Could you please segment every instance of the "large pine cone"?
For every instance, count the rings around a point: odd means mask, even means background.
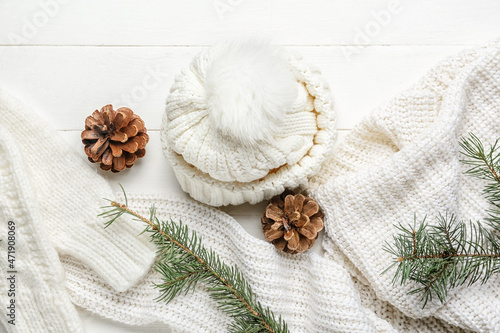
[[[145,147],[149,139],[145,125],[143,120],[130,109],[125,107],[119,108],[115,111],[111,105],[106,105],[100,111],[96,110],[92,115],[86,118],[85,123],[85,129],[81,134],[82,141],[85,145],[85,153],[87,154],[89,161],[100,164],[101,169],[114,172],[118,172],[131,167],[137,159],[145,156]]]
[[[273,243],[277,249],[293,254],[298,253],[302,253],[312,247],[318,236],[318,232],[323,229],[323,215],[317,203],[312,198],[299,194],[294,195],[292,191],[287,191],[279,196],[273,197],[261,219],[266,240]]]

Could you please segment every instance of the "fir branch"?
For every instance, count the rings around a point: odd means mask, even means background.
[[[486,181],[484,193],[492,208],[487,211],[488,215],[487,221],[493,227],[493,231],[483,227],[480,222],[473,223],[457,222],[455,216],[439,215],[437,226],[430,226],[423,220],[417,228],[416,217],[412,226],[406,227],[400,224],[396,226],[402,233],[394,236],[394,245],[386,244],[384,249],[395,256],[395,260],[383,273],[398,265],[393,279],[393,284],[405,284],[411,280],[421,285],[409,293],[422,293],[423,308],[435,294],[441,302],[445,302],[448,290],[455,287],[465,284],[469,286],[477,282],[484,283],[495,273],[500,272],[500,208],[500,154],[499,139],[487,150],[477,136],[470,134],[468,138],[463,138],[459,144],[463,151],[462,153],[467,159],[460,161],[470,167],[465,173]]]
[[[460,160],[461,162],[472,167],[465,173],[483,179],[493,181],[498,187],[500,184],[500,151],[496,151],[500,140],[497,139],[494,144],[490,146],[490,147],[487,153],[480,139],[474,134],[470,133],[468,138],[462,138],[459,144],[463,151],[462,154],[469,159]]]
[[[230,266],[224,263],[213,250],[205,248],[202,244],[202,239],[194,232],[189,230],[187,226],[173,221],[161,221],[157,218],[154,206],[150,210],[149,218],[144,217],[133,211],[128,206],[126,195],[124,204],[113,201],[106,207],[108,210],[100,215],[107,219],[106,227],[110,225],[123,214],[130,214],[137,220],[146,224],[145,232],[150,233],[151,240],[157,247],[158,259],[154,269],[161,274],[163,279],[162,283],[154,285],[162,292],[157,300],[169,302],[182,293],[186,293],[193,289],[198,283],[203,283],[211,298],[217,302],[219,309],[231,316],[235,320],[229,327],[229,332],[248,333],[277,333],[288,332],[288,328],[281,316],[277,319],[268,308],[264,308],[254,295],[250,286],[236,266]]]
[[[484,189],[484,195],[491,205],[491,208],[487,211],[490,216],[486,219],[494,229],[500,232],[500,159],[499,138],[486,151],[482,143],[477,136],[471,133],[468,138],[462,138],[460,145],[463,150],[463,155],[468,158],[460,162],[472,166],[466,173],[481,179],[484,179],[488,181]]]
[[[422,293],[423,307],[436,295],[441,302],[445,301],[449,289],[465,284],[470,285],[478,281],[485,283],[492,275],[500,271],[500,238],[485,228],[479,223],[470,223],[468,227],[466,223],[457,223],[456,218],[452,216],[440,216],[436,226],[426,224],[424,219],[417,229],[415,225],[406,227],[400,224],[396,227],[403,233],[394,236],[394,246],[386,243],[385,250],[394,255],[396,259],[391,267],[398,265],[393,280],[394,285],[398,282],[403,285],[411,280],[421,285],[409,294]]]

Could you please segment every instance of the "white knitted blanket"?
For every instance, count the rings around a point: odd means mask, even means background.
[[[292,332],[435,332],[470,330],[480,332],[500,332],[500,278],[496,275],[486,284],[452,290],[445,305],[432,301],[424,310],[418,295],[406,295],[415,285],[393,287],[391,281],[393,272],[379,275],[393,260],[382,248],[385,241],[391,241],[397,222],[412,222],[415,215],[420,219],[427,215],[430,222],[440,212],[454,213],[461,219],[482,219],[487,204],[481,193],[482,183],[463,175],[464,166],[459,164],[459,137],[473,131],[486,144],[500,136],[500,89],[499,44],[493,43],[487,46],[464,52],[441,63],[412,88],[402,93],[374,112],[352,131],[344,141],[338,145],[332,158],[307,189],[320,203],[326,215],[325,225],[324,256],[312,254],[288,255],[276,252],[274,246],[250,236],[229,216],[217,210],[196,203],[166,198],[132,195],[130,206],[144,214],[151,203],[156,203],[160,217],[183,221],[204,236],[204,243],[218,252],[229,264],[237,264],[250,282],[262,303],[283,316]],[[106,317],[130,324],[143,324],[153,321],[162,321],[170,325],[174,332],[222,332],[228,320],[200,288],[192,294],[178,297],[168,305],[152,300],[158,294],[150,285],[160,277],[153,272],[131,290],[121,293],[112,290],[85,266],[67,257],[63,260],[67,275],[67,287],[74,303]]]

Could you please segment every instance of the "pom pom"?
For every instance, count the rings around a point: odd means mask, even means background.
[[[229,136],[242,144],[253,145],[262,140],[269,140],[280,131],[280,125],[289,109],[297,97],[297,82],[283,57],[281,49],[266,42],[250,41],[234,42],[221,45],[217,51],[212,63],[207,71],[205,85],[207,96],[207,104],[212,123],[223,135]]]

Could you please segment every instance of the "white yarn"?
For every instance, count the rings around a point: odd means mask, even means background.
[[[183,221],[204,237],[204,243],[219,253],[225,261],[238,265],[263,303],[284,318],[290,325],[291,332],[454,332],[466,330],[478,332],[500,332],[500,277],[495,276],[486,284],[451,290],[445,305],[432,301],[424,310],[418,295],[406,295],[416,285],[392,286],[392,272],[379,275],[392,261],[391,256],[383,251],[384,241],[392,242],[396,222],[410,223],[415,213],[419,217],[429,214],[428,221],[439,212],[449,211],[465,219],[481,218],[488,205],[481,192],[482,186],[477,180],[463,175],[464,166],[459,163],[458,142],[460,136],[472,131],[485,142],[491,142],[500,135],[500,118],[498,114],[498,97],[500,93],[500,46],[495,44],[462,53],[441,63],[415,86],[375,111],[350,133],[338,147],[337,153],[308,185],[326,214],[324,247],[325,257],[309,254],[295,256],[278,253],[272,245],[251,237],[232,219],[224,213],[192,202],[154,197],[132,196],[131,206],[145,215],[151,202],[158,207],[160,216]],[[154,302],[148,284],[160,278],[151,272],[142,284],[125,293],[117,293],[107,287],[84,266],[74,261],[64,261],[68,271],[68,288],[75,303],[109,318],[132,324],[141,324],[157,319],[169,324],[175,332],[216,332],[223,331],[228,318],[214,309],[214,305],[201,290],[178,299],[168,306]]]
[[[212,120],[211,111],[207,101],[205,81],[214,61],[226,55],[221,54],[227,48],[215,46],[203,52],[192,61],[190,68],[177,76],[171,88],[161,130],[161,137],[164,152],[168,159],[182,188],[194,198],[206,204],[217,206],[247,202],[256,203],[280,193],[286,188],[294,188],[306,183],[318,170],[321,164],[330,154],[336,135],[332,96],[327,84],[319,71],[306,64],[299,56],[283,51],[282,57],[295,79],[296,98],[281,120],[280,131],[270,140],[262,141],[257,145],[247,145],[221,132],[214,122],[222,122],[221,118]],[[251,53],[247,56],[249,62],[259,51],[246,50]],[[238,48],[230,52],[238,55],[244,51]],[[255,85],[267,85],[262,82],[256,82]]]
[[[181,221],[203,237],[203,243],[217,252],[227,264],[236,264],[250,283],[259,300],[286,321],[291,333],[332,333],[343,332],[347,333],[392,332],[459,332],[459,330],[436,319],[416,320],[406,317],[386,303],[376,299],[369,288],[361,289],[340,264],[330,258],[311,253],[291,255],[276,251],[273,245],[251,236],[232,218],[219,210],[199,204],[195,201],[157,195],[145,195],[128,193],[129,206],[135,211],[147,216],[150,205],[154,204],[159,217]],[[127,292],[119,293],[108,287],[92,270],[73,259],[62,258],[68,281],[67,286],[72,300],[75,304],[103,317],[131,325],[143,325],[155,322],[163,322],[170,328],[172,333],[201,333],[224,332],[231,319],[217,309],[217,305],[200,285],[193,293],[177,296],[170,304],[155,301],[160,292],[151,285],[161,283],[161,276],[153,270],[142,281]]]
[[[159,217],[181,221],[203,237],[203,243],[218,252],[226,263],[237,265],[251,283],[253,290],[263,304],[284,317],[292,333],[329,332],[364,333],[376,332],[375,326],[367,316],[352,285],[349,275],[339,265],[316,254],[300,255],[295,256],[277,252],[273,245],[251,236],[232,218],[219,210],[202,205],[194,201],[156,195],[142,195],[127,192],[130,208],[147,217],[150,205],[154,204]],[[219,311],[215,302],[209,298],[202,286],[192,293],[178,296],[168,305],[154,300],[160,292],[152,287],[152,283],[160,283],[162,277],[153,271],[139,284],[125,293],[119,293],[106,286],[91,270],[75,261],[63,259],[67,274],[68,288],[73,302],[79,306],[108,318],[133,325],[141,325],[157,321],[167,324],[174,333],[203,333],[224,332],[231,319]]]
[[[1,257],[0,264],[1,275],[0,286],[4,292],[0,293],[0,300],[4,313],[0,317],[0,321],[8,332],[83,332],[80,320],[76,311],[69,298],[64,285],[64,272],[56,252],[50,243],[50,232],[44,224],[40,213],[37,209],[30,184],[26,176],[27,172],[23,164],[15,143],[8,130],[0,125],[0,213],[2,242],[0,246]],[[9,221],[14,223],[9,231],[8,226]],[[7,308],[13,304],[15,308]]]
[[[500,332],[500,278],[497,274],[486,284],[451,290],[445,305],[433,301],[423,310],[418,296],[406,294],[414,285],[392,287],[391,273],[380,275],[393,258],[381,249],[396,231],[393,224],[412,221],[414,214],[421,217],[427,214],[429,222],[439,212],[448,211],[465,220],[482,218],[488,205],[482,194],[482,185],[477,180],[464,175],[457,144],[460,136],[472,131],[484,142],[493,142],[500,134],[497,99],[500,94],[500,45],[495,44],[462,53],[441,63],[415,86],[375,111],[349,134],[334,156],[308,186],[325,213],[324,257],[313,254],[293,255],[278,253],[272,245],[250,236],[229,216],[217,210],[189,201],[148,196],[131,195],[130,206],[145,215],[151,202],[157,205],[160,216],[181,220],[203,236],[205,244],[219,253],[226,262],[239,266],[263,304],[284,317],[293,332],[446,332],[461,329],[479,332]],[[20,102],[0,92],[0,203],[0,219],[17,219],[19,235],[19,300],[18,324],[15,328],[6,324],[6,316],[0,316],[0,322],[11,332],[81,332],[80,322],[64,291],[58,254],[63,257],[69,295],[74,303],[103,316],[131,324],[143,324],[155,319],[168,323],[175,332],[221,332],[228,321],[202,289],[176,299],[169,306],[153,301],[158,292],[149,285],[160,278],[152,271],[129,291],[122,291],[138,279],[151,262],[152,252],[147,241],[136,236],[141,224],[124,222],[105,230],[95,216],[101,203],[94,199],[113,195],[105,181],[93,172]],[[0,256],[6,259],[6,243],[0,243]],[[20,122],[31,136],[15,130]],[[0,293],[1,304],[8,304],[7,293]],[[6,260],[0,260],[1,272],[6,272]],[[2,276],[0,290],[7,290],[6,281]]]
[[[0,322],[6,327],[8,332],[65,333],[83,331],[76,311],[69,301],[64,284],[64,275],[58,256],[70,256],[89,266],[115,290],[122,291],[126,290],[143,276],[154,259],[154,249],[146,237],[137,237],[142,228],[134,222],[122,219],[119,226],[114,226],[104,229],[102,219],[96,218],[105,202],[102,198],[113,198],[114,194],[108,183],[91,168],[83,158],[83,151],[80,156],[69,147],[55,131],[20,101],[0,89],[0,215],[3,241],[0,245],[0,264],[2,275],[0,282],[0,303],[6,305],[9,301],[6,274],[8,243],[3,235],[7,235],[7,221],[11,220],[16,223],[18,236],[16,240],[17,286],[16,300],[18,307],[15,326],[5,323],[8,318],[4,315],[0,316]]]
[[[205,79],[205,85],[209,115],[213,125],[224,135],[228,135],[243,144],[255,145],[258,141],[271,140],[280,130],[283,119],[297,97],[297,88],[296,81],[280,49],[266,42],[254,40],[226,43],[219,46],[218,54],[208,68]]]
[[[431,316],[442,319],[453,325],[477,332],[500,332],[500,276],[494,275],[487,284],[456,288],[449,292],[447,304],[443,305],[436,298],[423,309],[419,294],[407,295],[408,291],[417,288],[415,283],[394,287],[391,282],[394,270],[380,275],[393,259],[383,248],[385,242],[393,243],[392,235],[398,231],[393,225],[413,223],[414,215],[419,221],[427,215],[427,222],[435,223],[438,214],[448,212],[465,221],[483,219],[488,205],[482,192],[484,183],[463,173],[468,167],[458,162],[461,158],[458,145],[461,136],[467,136],[469,132],[475,133],[485,144],[494,142],[500,135],[500,121],[497,98],[500,94],[500,48],[496,42],[486,47],[466,51],[441,63],[415,86],[375,111],[350,133],[336,151],[335,157],[324,166],[310,186],[311,193],[325,210],[326,218],[325,228],[327,235],[325,244],[335,244],[372,288],[379,298],[390,303],[406,315],[415,318],[427,318]],[[332,255],[331,246],[324,247]]]

